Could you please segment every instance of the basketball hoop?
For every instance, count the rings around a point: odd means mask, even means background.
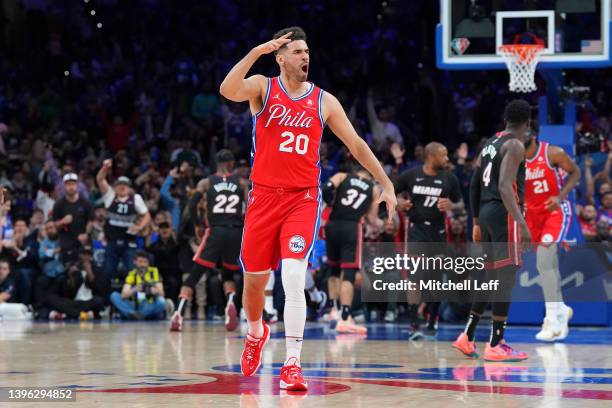
[[[541,55],[544,50],[544,46],[540,44],[507,44],[499,47],[499,52],[507,66],[510,76],[509,88],[511,92],[517,92],[528,93],[536,90],[535,79],[535,72],[537,64]]]

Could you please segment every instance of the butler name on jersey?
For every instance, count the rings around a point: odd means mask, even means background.
[[[319,159],[319,149],[324,125],[321,108],[323,91],[310,82],[308,92],[297,98],[293,98],[286,92],[280,77],[268,78],[268,86],[262,109],[253,118],[252,172],[251,179],[254,183],[277,188],[298,189],[318,186],[320,174]]]

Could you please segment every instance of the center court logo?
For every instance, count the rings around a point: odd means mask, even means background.
[[[305,240],[302,236],[298,235],[293,235],[295,236],[291,237],[288,243],[289,250],[294,253],[300,253],[304,251],[305,247]]]

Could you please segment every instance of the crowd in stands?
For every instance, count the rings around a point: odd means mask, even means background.
[[[40,1],[28,8],[16,1],[1,10],[6,29],[0,33],[0,184],[7,191],[0,212],[0,306],[6,302],[28,305],[39,318],[97,318],[111,302],[121,316],[133,319],[162,317],[171,310],[205,229],[202,204],[188,205],[198,181],[215,171],[215,152],[228,147],[237,158],[235,172],[248,179],[250,167],[251,116],[248,105],[228,102],[217,91],[223,75],[249,48],[269,39],[280,26],[300,23],[309,35],[313,80],[339,97],[358,133],[368,141],[392,178],[405,170],[423,164],[423,145],[435,139],[449,146],[452,170],[459,178],[467,210],[449,217],[452,241],[468,241],[470,224],[468,189],[474,160],[484,139],[502,128],[501,111],[512,95],[507,92],[505,72],[469,74],[437,71],[434,66],[433,29],[438,12],[433,2],[417,2],[406,11],[399,7],[377,19],[379,5],[359,2],[289,2],[285,8],[260,7],[260,1],[190,1],[140,0],[131,2],[99,1],[95,20],[88,14],[86,5]],[[600,151],[579,158],[584,174],[577,207],[582,233],[587,240],[609,241],[612,233],[612,145],[603,141]],[[610,141],[612,78],[609,70],[571,72],[566,79],[593,86],[590,104],[580,107],[578,131],[602,134]],[[348,165],[349,153],[327,130],[321,150],[322,182]],[[199,318],[219,315],[223,313],[212,303],[194,308]],[[275,75],[274,61],[270,58],[257,63],[255,71]],[[132,208],[124,217],[109,218],[109,206]],[[199,303],[214,299],[219,288],[212,281]],[[393,240],[399,225],[388,225],[381,240]],[[325,13],[331,3],[345,12]],[[133,300],[146,303],[146,308],[135,310]]]

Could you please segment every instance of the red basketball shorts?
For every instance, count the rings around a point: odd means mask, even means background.
[[[280,260],[289,258],[302,259],[309,257],[319,228],[321,201],[320,190],[315,187],[303,189],[284,189],[256,185],[250,192],[246,211],[240,258],[241,265],[244,272],[261,272],[277,268]]]
[[[571,222],[571,205],[566,201],[561,203],[560,208],[554,211],[526,211],[526,221],[532,237],[532,242],[545,245],[555,243],[560,243],[564,241]]]

